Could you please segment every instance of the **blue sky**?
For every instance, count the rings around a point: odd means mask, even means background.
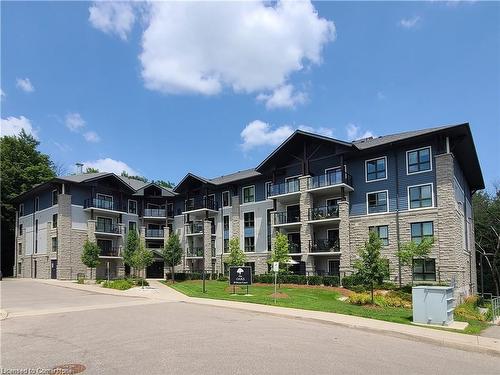
[[[1,3],[1,102],[2,134],[9,134],[23,128],[35,133],[41,142],[41,149],[71,173],[77,161],[116,171],[124,168],[150,178],[178,181],[189,171],[209,178],[256,166],[281,140],[298,127],[346,140],[371,134],[378,135],[441,125],[470,122],[487,187],[500,178],[500,3],[465,2],[367,3],[324,2],[294,5],[244,4],[211,4],[192,8],[193,4],[96,4],[81,2]]]

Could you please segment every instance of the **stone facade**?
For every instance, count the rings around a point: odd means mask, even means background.
[[[301,225],[300,228],[300,240],[301,252],[306,254],[302,255],[302,260],[305,261],[306,267],[306,273],[314,273],[315,269],[314,261],[313,257],[306,255],[309,251],[309,245],[312,238],[311,233],[311,224],[308,223],[309,219],[309,209],[312,208],[313,202],[311,193],[307,191],[308,187],[308,180],[310,176],[301,176],[299,179],[300,196],[299,200]]]

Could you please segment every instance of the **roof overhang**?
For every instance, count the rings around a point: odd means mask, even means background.
[[[179,194],[189,190],[195,184],[201,184],[202,186],[206,186],[215,187],[215,185],[208,180],[204,178],[195,175],[191,173],[188,173],[176,186],[174,189],[174,192]]]

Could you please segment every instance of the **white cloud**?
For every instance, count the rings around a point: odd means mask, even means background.
[[[5,119],[3,117],[1,120],[0,132],[1,136],[10,136],[17,135],[24,129],[25,133],[33,135],[37,139],[37,131],[33,127],[30,120],[24,116],[16,117],[11,116]]]
[[[349,123],[346,128],[347,135],[347,139],[350,141],[357,140],[374,136],[373,132],[369,130],[367,130],[363,132],[360,127],[352,123]]]
[[[23,91],[29,93],[30,93],[35,91],[34,87],[28,78],[21,79],[23,78],[17,78],[16,83],[16,87],[17,87]]]
[[[101,172],[111,172],[120,175],[124,171],[131,175],[140,175],[140,173],[129,166],[124,162],[119,160],[115,160],[110,158],[105,158],[92,161],[87,161],[83,162],[84,166],[83,168],[84,170],[89,167],[98,169]]]
[[[89,21],[92,25],[94,27],[108,34],[115,34],[123,40],[126,40],[129,33],[130,32],[135,21],[134,7],[133,3],[103,1],[94,3],[89,9]]]
[[[285,125],[272,129],[271,125],[259,120],[254,120],[245,127],[240,134],[242,139],[241,148],[245,151],[261,146],[277,146],[293,133],[297,129],[289,125]],[[302,125],[297,128],[305,131],[332,137],[333,133],[333,129],[322,127],[318,128]]]
[[[294,108],[297,104],[301,104],[305,103],[307,99],[307,95],[302,92],[294,92],[294,88],[291,84],[287,84],[279,87],[274,90],[271,94],[260,94],[257,96],[257,100],[265,102],[266,108],[270,109],[281,108]]]
[[[69,113],[66,115],[65,122],[66,126],[73,132],[77,132],[84,128],[86,124],[84,120],[79,113]]]
[[[88,131],[83,134],[83,136],[87,142],[97,143],[101,140],[98,134],[94,131]]]
[[[399,25],[404,28],[409,29],[415,28],[420,22],[421,21],[421,17],[419,16],[415,16],[411,18],[404,18],[399,21]]]

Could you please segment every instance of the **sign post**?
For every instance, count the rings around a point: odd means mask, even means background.
[[[277,287],[277,275],[279,271],[279,262],[273,262],[274,281],[274,302],[276,305]]]
[[[235,285],[245,285],[247,288],[247,296],[248,294],[248,286],[252,284],[252,274],[251,267],[247,266],[239,266],[235,267],[230,267],[229,271],[229,282],[233,287],[233,294],[235,294]]]

